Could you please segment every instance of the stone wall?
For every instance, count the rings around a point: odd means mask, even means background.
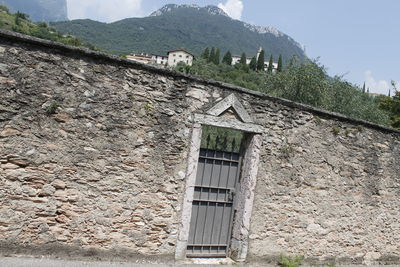
[[[255,197],[255,210],[252,216],[252,229],[250,253],[256,257],[276,255],[284,251],[294,254],[302,254],[332,263],[336,257],[344,262],[370,263],[376,261],[380,263],[398,263],[400,252],[400,204],[399,200],[400,190],[400,147],[399,138],[369,128],[304,114],[305,124],[301,125],[288,121],[282,126],[281,121],[287,119],[287,113],[276,110],[273,117],[265,115],[264,122],[272,131],[265,135],[264,148],[260,166]]]
[[[143,256],[146,261],[173,261],[184,194],[187,159],[192,125],[191,114],[204,112],[226,96],[235,93],[253,119],[265,129],[258,173],[254,209],[251,219],[249,258],[254,261],[270,261],[280,254],[304,254],[308,259],[317,261],[400,262],[400,132],[378,126],[236,87],[130,62],[101,54],[63,46],[1,31],[0,43],[0,253],[63,254],[87,256],[131,257],[135,260]]]

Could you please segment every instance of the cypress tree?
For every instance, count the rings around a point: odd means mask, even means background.
[[[365,81],[362,88],[362,92],[365,93],[366,93],[366,88]]]
[[[214,60],[214,64],[218,65],[220,62],[220,49],[218,48],[217,47]]]
[[[20,25],[20,13],[21,12],[17,11],[14,16],[15,16],[15,23],[16,25]]]
[[[282,72],[283,70],[283,64],[282,55],[280,55],[278,61],[277,72]]]
[[[265,54],[264,50],[261,50],[261,51],[258,57],[257,62],[257,67],[256,67],[258,71],[264,71]]]
[[[203,52],[201,57],[206,60],[210,59],[209,58],[210,52],[208,46]]]
[[[247,57],[245,53],[242,53],[239,63],[243,65],[247,65]]]
[[[222,62],[228,65],[232,65],[232,56],[229,50],[224,56]]]
[[[209,55],[207,63],[208,62],[211,63],[209,62],[214,62],[215,54],[215,49],[213,46]]]
[[[268,73],[272,73],[273,69],[273,56],[271,55],[269,60],[268,69],[267,68]]]
[[[255,56],[251,59],[249,66],[250,69],[254,71],[258,70],[257,69],[257,60]]]
[[[21,12],[17,11],[14,16],[15,16],[15,23],[16,25],[20,25],[21,23],[21,19],[23,20],[27,20],[29,19],[29,15],[26,14]]]

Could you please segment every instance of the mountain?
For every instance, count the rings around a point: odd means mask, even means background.
[[[68,21],[67,10],[67,0],[0,0],[0,5],[5,5],[13,13],[19,11],[28,14],[31,20],[36,22],[39,21],[43,21],[47,22],[54,21]]]
[[[169,50],[179,48],[185,48],[199,55],[207,47],[218,47],[224,52],[228,50],[239,55],[244,52],[249,56],[254,56],[260,47],[264,48],[268,57],[272,53],[276,60],[281,53],[286,61],[294,55],[302,59],[306,58],[303,48],[289,36],[271,27],[261,27],[248,24],[231,18],[223,11],[217,7],[213,6],[200,7],[196,5],[178,5],[170,4],[154,12],[150,16],[142,18],[130,18],[108,24],[90,20],[76,20],[51,24],[60,31],[70,34],[94,44],[101,48],[118,54],[139,53],[155,53],[164,54]]]

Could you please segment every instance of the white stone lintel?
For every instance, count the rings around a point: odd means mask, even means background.
[[[262,134],[264,131],[263,127],[259,125],[252,123],[246,123],[231,119],[223,117],[216,117],[211,115],[199,114],[194,114],[194,122],[199,124],[212,126],[217,127],[225,128],[234,129],[242,131],[249,133]]]

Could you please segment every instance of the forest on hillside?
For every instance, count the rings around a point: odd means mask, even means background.
[[[301,47],[291,38],[283,33],[275,34],[268,32],[261,34],[246,27],[244,23],[225,16],[212,14],[205,8],[177,7],[159,15],[140,18],[129,18],[111,23],[104,23],[88,19],[82,19],[63,22],[50,23],[59,31],[70,34],[108,51],[118,54],[142,53],[163,54],[172,49],[184,48],[196,54],[200,54],[205,46],[217,46],[238,54],[243,52],[250,53],[256,53],[260,46],[275,54],[282,54],[286,59],[296,54],[300,60],[305,60],[306,56]]]
[[[236,65],[232,66],[232,59],[229,51],[221,58],[219,49],[213,48],[207,48],[198,59],[194,61],[193,66],[188,66],[181,64],[177,66],[177,70],[183,72],[233,84],[246,88],[262,92],[272,96],[279,97],[306,104],[319,108],[343,114],[347,116],[364,120],[374,123],[400,129],[400,93],[397,89],[396,84],[392,82],[392,91],[395,92],[394,96],[374,96],[369,93],[364,86],[360,87],[350,83],[339,76],[331,77],[327,74],[326,68],[316,60],[301,61],[294,57],[290,59],[288,64],[283,67],[281,55],[279,57],[277,69],[268,68],[265,72],[263,67],[264,55],[263,52],[257,60],[254,56],[250,64],[246,64],[246,55],[242,54],[242,58]],[[269,67],[274,60],[272,54],[269,58]]]

